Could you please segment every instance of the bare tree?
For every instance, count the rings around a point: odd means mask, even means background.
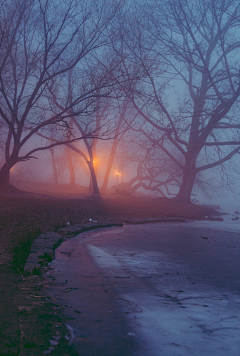
[[[81,115],[80,117],[76,117],[72,111],[69,111],[69,116],[68,125],[70,130],[69,132],[69,140],[66,144],[66,149],[69,156],[71,150],[83,157],[89,169],[90,175],[89,193],[95,195],[100,195],[97,178],[97,142],[99,139],[103,140],[107,140],[110,138],[109,133],[109,129],[106,120],[107,114],[108,100],[103,104],[100,105],[100,95],[98,92],[98,99],[96,103],[97,106],[92,115]],[[55,137],[49,136],[39,133],[41,137],[52,142],[52,144],[58,144],[62,142],[62,135],[58,133]],[[69,78],[68,92],[70,97],[72,97],[72,74]],[[61,104],[58,102],[56,94],[50,89],[57,107],[62,108]],[[82,137],[81,144],[77,143],[74,138],[79,136]],[[73,167],[70,161],[69,169],[71,177],[71,171],[73,174]],[[73,137],[72,141],[71,143],[70,137]]]
[[[141,189],[145,191],[152,192],[163,197],[176,195],[176,188],[179,188],[181,180],[181,171],[175,164],[158,146],[153,144],[142,132],[133,132],[133,130],[128,132],[130,137],[127,142],[121,142],[121,149],[117,156],[118,161],[126,163],[127,161],[131,172],[132,177],[126,182],[118,184],[117,189],[126,191],[132,194],[135,194],[137,190]],[[134,172],[136,173],[132,176]]]
[[[73,112],[69,111],[70,116],[68,123],[72,137],[82,137],[81,143],[68,143],[67,148],[74,151],[83,157],[89,169],[90,175],[89,194],[100,195],[97,176],[98,162],[98,153],[97,144],[99,140],[103,141],[107,140],[111,142],[111,146],[105,174],[101,191],[105,193],[107,186],[109,177],[112,167],[117,147],[128,128],[129,124],[126,123],[126,112],[128,111],[127,102],[122,102],[119,98],[119,94],[112,86],[112,91],[109,97],[104,96],[99,89],[95,109],[91,115],[84,115],[76,116]],[[105,58],[104,67],[106,71],[106,62],[114,70],[110,70],[111,75],[110,82],[118,84],[118,80],[124,78],[119,71],[114,57],[109,55]],[[68,87],[67,96],[70,103],[74,95],[77,73],[75,76],[71,70],[68,77]],[[49,89],[52,95],[56,107],[62,110],[63,106],[58,99],[58,91],[56,85],[52,84]],[[39,135],[53,142],[61,142],[61,136],[53,138],[39,133]],[[98,73],[98,81],[102,80],[103,73]]]
[[[137,114],[135,109],[134,111],[131,106],[129,106],[128,100],[121,101],[117,100],[116,105],[114,108],[115,114],[115,119],[112,121],[114,122],[113,137],[110,141],[111,141],[111,145],[109,149],[108,148],[109,153],[106,168],[102,185],[101,190],[102,193],[106,193],[107,188],[110,174],[112,170],[117,150],[125,135],[129,130],[131,126],[135,120]]]
[[[239,116],[238,103],[240,92],[240,68],[239,63],[240,43],[239,39],[240,9],[239,1],[233,0],[202,0],[187,2],[183,0],[155,1],[149,0],[140,8],[133,12],[135,17],[131,21],[133,30],[126,45],[134,58],[134,64],[130,65],[122,55],[126,74],[131,78],[131,73],[138,67],[145,80],[129,81],[129,88],[122,88],[143,120],[142,130],[146,132],[150,126],[153,130],[153,135],[147,135],[152,142],[160,147],[163,151],[182,171],[182,179],[180,188],[176,198],[185,201],[190,201],[192,190],[197,174],[201,172],[223,164],[232,158],[235,154],[240,152]]]
[[[66,168],[68,168],[70,180],[69,182],[70,186],[75,186],[75,171],[74,158],[72,154],[72,151],[68,146],[64,145],[63,148],[61,144],[60,148],[62,148],[61,152],[61,156],[57,156],[56,153],[56,147],[52,146],[49,150],[51,155],[51,160],[53,172],[53,181],[55,185],[59,183],[59,177],[63,172]],[[51,140],[48,141],[51,143],[56,142],[56,137],[55,139],[52,135]]]
[[[54,184],[58,184],[59,183],[58,176],[59,176],[57,166],[56,158],[55,154],[54,147],[51,147],[50,150],[51,155],[51,159],[53,171],[53,178]],[[54,138],[54,127],[51,127],[50,130],[51,138]]]
[[[111,82],[108,74],[111,68],[105,68],[105,75],[98,80],[91,69],[96,63],[96,54],[102,52],[104,47],[108,43],[107,30],[118,9],[118,1],[110,8],[108,0],[101,0],[97,2],[90,0],[67,0],[63,2],[44,0],[7,0],[2,4],[1,13],[2,19],[0,29],[0,49],[1,53],[0,68],[0,121],[4,124],[5,144],[5,162],[0,170],[0,190],[9,190],[13,188],[9,182],[9,171],[15,164],[32,158],[35,153],[66,142],[70,143],[82,137],[69,138],[68,118],[73,115],[88,114],[95,110],[95,103],[99,98],[99,89],[103,95],[108,95]],[[35,134],[48,129],[49,125],[56,125],[66,133],[62,142],[54,143],[30,149],[28,143]],[[68,74],[75,67],[78,72],[78,82],[72,100],[65,96]],[[58,94],[61,101],[61,108],[55,105],[49,88],[53,83],[59,86]]]
[[[56,186],[59,182],[59,176],[57,168],[56,160],[55,155],[54,149],[53,146],[50,150],[51,155],[51,159],[53,170],[53,181]]]

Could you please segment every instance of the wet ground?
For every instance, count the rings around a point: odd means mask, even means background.
[[[50,283],[48,290],[49,295],[59,303],[71,337],[69,342],[77,351],[79,355],[92,356],[123,355],[170,356],[202,355],[239,356],[240,344],[240,224],[229,217],[225,222],[200,221],[179,223],[158,223],[143,225],[126,225],[122,228],[113,228],[83,233],[63,243],[56,251],[56,257],[51,265],[52,269],[49,274]]]

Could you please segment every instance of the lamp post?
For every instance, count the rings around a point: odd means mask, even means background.
[[[118,181],[119,173],[118,171],[116,175],[117,177],[117,184],[118,186]]]

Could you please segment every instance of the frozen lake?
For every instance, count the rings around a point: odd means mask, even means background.
[[[49,273],[52,281],[48,291],[62,306],[62,311],[72,336],[70,341],[79,353],[88,356],[100,355],[177,356],[196,355],[240,356],[240,225],[239,220],[232,221],[232,216],[225,216],[223,221],[195,221],[180,223],[158,223],[142,225],[126,225],[122,228],[113,228],[88,232],[79,235],[63,243],[56,251],[56,258],[52,264],[53,270]]]

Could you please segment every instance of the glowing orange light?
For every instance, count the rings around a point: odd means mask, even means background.
[[[117,186],[118,184],[118,178],[120,174],[121,173],[117,171],[116,173],[117,181]]]

